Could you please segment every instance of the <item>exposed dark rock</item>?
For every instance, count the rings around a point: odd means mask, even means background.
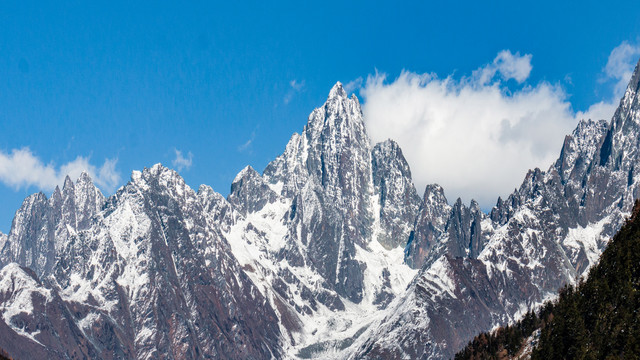
[[[372,152],[372,166],[373,180],[380,207],[380,223],[382,231],[377,240],[384,246],[389,249],[400,246],[405,247],[420,207],[421,201],[413,184],[409,167],[398,144],[391,140],[374,145]]]

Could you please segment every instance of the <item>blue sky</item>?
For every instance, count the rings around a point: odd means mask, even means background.
[[[47,195],[64,172],[86,167],[98,177],[105,194],[127,182],[131,171],[159,162],[178,169],[192,188],[204,182],[225,196],[236,173],[249,164],[260,171],[282,151],[292,133],[300,131],[312,109],[322,104],[335,81],[349,82],[365,104],[377,98],[384,105],[384,90],[400,84],[399,77],[427,74],[439,81],[449,77],[461,88],[477,69],[488,69],[503,49],[532,65],[523,80],[496,70],[491,85],[499,88],[505,99],[520,92],[531,93],[544,84],[560,92],[561,103],[570,105],[569,114],[588,110],[591,105],[614,98],[617,80],[605,71],[613,50],[626,43],[635,57],[640,34],[640,5],[633,1],[538,2],[524,5],[519,2],[420,2],[403,4],[372,2],[278,2],[203,2],[199,3],[69,2],[0,2],[0,231],[8,232],[13,214],[27,195],[43,189]],[[478,188],[466,194],[459,183],[448,197],[495,197],[493,191]],[[410,165],[418,166],[421,150],[417,148]],[[376,113],[393,110],[392,104]],[[433,180],[427,176],[416,185]]]

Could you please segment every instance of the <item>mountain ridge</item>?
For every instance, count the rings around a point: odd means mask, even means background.
[[[301,133],[294,133],[280,156],[267,165],[262,174],[247,166],[237,175],[226,198],[204,184],[194,192],[177,173],[158,164],[131,174],[131,180],[106,199],[84,173],[74,184],[69,178],[48,198],[42,193],[27,197],[15,217],[9,235],[0,235],[0,264],[9,277],[25,279],[22,290],[4,284],[0,289],[0,338],[24,339],[24,350],[43,351],[53,357],[88,356],[102,358],[153,358],[162,354],[170,358],[328,358],[375,358],[380,357],[445,358],[464,346],[477,333],[514,320],[555,295],[558,288],[577,279],[592,266],[612,235],[621,225],[640,189],[640,175],[633,165],[639,156],[640,125],[638,90],[638,67],[611,122],[581,121],[565,140],[558,159],[547,171],[529,170],[520,187],[485,214],[474,200],[467,206],[459,199],[450,206],[440,185],[428,185],[420,198],[411,178],[411,170],[399,147],[392,139],[374,145],[369,141],[358,97],[348,96],[339,82],[332,88],[324,105],[312,111]],[[41,299],[65,316],[51,314],[66,321],[52,323]],[[68,344],[57,335],[70,331]],[[0,348],[13,350],[0,339]],[[14,293],[22,302],[14,306]]]

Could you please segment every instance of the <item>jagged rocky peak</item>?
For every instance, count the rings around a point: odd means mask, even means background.
[[[328,101],[333,99],[346,100],[348,97],[348,95],[344,89],[342,84],[339,80],[332,88],[327,99]],[[353,93],[349,99],[356,103],[358,105],[358,109],[360,106],[359,101],[356,95],[354,94]]]
[[[506,224],[511,219],[514,214],[522,205],[526,203],[527,199],[531,199],[536,198],[534,192],[539,191],[543,178],[544,173],[538,167],[534,170],[528,170],[520,187],[514,189],[512,193],[508,196],[506,200],[499,197],[495,205],[492,209],[489,215],[490,219],[499,226]]]
[[[333,87],[325,104],[312,112],[301,134],[294,134],[287,145],[284,153],[266,167],[264,177],[268,183],[282,186],[281,195],[292,197],[310,181],[315,181],[328,191],[328,195],[338,198],[341,194],[338,188],[343,184],[351,188],[367,183],[370,173],[370,143],[367,135],[359,102],[356,97],[348,98],[339,82]],[[364,185],[363,190],[368,191]]]
[[[198,199],[202,205],[205,212],[213,214],[217,217],[222,215],[221,212],[229,212],[229,216],[232,211],[231,207],[227,200],[219,193],[215,191],[208,185],[203,184],[198,188],[197,195]]]
[[[174,170],[164,166],[160,163],[157,163],[149,168],[144,168],[142,172],[142,178],[148,180],[153,178],[154,179],[161,180],[166,183],[172,179],[178,181],[184,182],[181,176]]]
[[[130,184],[134,185],[144,191],[148,191],[157,192],[157,195],[169,195],[175,199],[180,199],[192,201],[195,197],[195,192],[187,185],[182,177],[175,170],[165,167],[160,162],[149,168],[144,168],[142,172],[136,171],[132,172]]]
[[[465,331],[472,327],[490,329],[500,322],[510,322],[525,309],[535,307],[568,282],[575,281],[595,263],[610,237],[620,226],[640,193],[640,178],[637,165],[640,159],[640,102],[638,95],[640,84],[640,69],[638,65],[610,125],[600,121],[581,121],[573,133],[566,138],[560,158],[547,172],[535,169],[528,172],[521,186],[506,199],[499,199],[491,214],[491,221],[479,221],[486,229],[480,229],[483,242],[478,259],[473,259],[474,246],[469,247],[469,258],[452,258],[463,252],[464,247],[445,251],[445,257],[460,280],[447,281],[439,261],[424,265],[423,272],[437,275],[430,278],[432,284],[413,281],[407,293],[427,288],[425,302],[406,307],[397,312],[399,336],[388,331],[393,323],[387,320],[375,341],[383,350],[377,354],[404,356],[418,349],[420,357],[446,358],[452,355],[452,347],[463,344],[474,335]],[[464,227],[473,217],[468,218],[464,207],[459,201],[453,208],[443,241],[460,245],[473,244],[473,237],[467,242],[472,230]],[[468,295],[453,294],[451,303],[428,304],[428,297],[432,297],[434,285],[450,283],[469,289]],[[419,311],[431,313],[420,318],[427,319],[411,330],[412,325],[404,319]],[[445,347],[431,354],[422,353],[425,344],[435,344]],[[465,312],[476,307],[485,317],[475,317],[471,322]],[[421,226],[417,226],[412,242],[418,242]],[[446,334],[438,340],[441,331],[456,330],[459,334]],[[403,344],[401,351],[393,352],[394,344]],[[417,254],[412,247],[408,245],[408,255]],[[464,302],[469,302],[459,310],[454,310]],[[448,310],[446,315],[441,315],[443,308]],[[468,214],[474,213],[472,204]],[[430,252],[440,249],[435,245]],[[361,353],[353,358],[364,358]]]
[[[52,204],[61,204],[62,200],[62,191],[61,191],[59,186],[57,184],[51,196],[50,200]]]
[[[237,211],[246,216],[248,213],[252,213],[261,210],[265,205],[278,201],[279,195],[274,192],[260,174],[254,170],[251,166],[247,166],[237,174],[231,186],[231,191],[227,199],[234,207]]]
[[[55,209],[56,215],[63,222],[70,225],[74,228],[78,227],[77,226],[77,218],[76,193],[74,183],[68,175],[65,178],[64,183],[61,194],[61,200],[60,207]]]
[[[458,198],[452,209],[451,217],[447,226],[448,230],[448,254],[454,257],[469,257],[476,258],[482,249],[481,229],[482,215],[478,203],[474,200],[471,201],[470,207],[466,207],[460,198]]]
[[[442,188],[438,185],[433,184],[426,187],[422,206],[409,241],[405,250],[405,262],[414,268],[421,268],[429,265],[441,256],[446,254],[453,257],[476,258],[482,250],[486,241],[483,237],[481,223],[485,216],[477,202],[472,199],[468,208],[459,197],[452,207],[448,204]]]
[[[580,181],[585,174],[590,165],[598,146],[606,132],[608,127],[608,122],[605,120],[594,121],[590,120],[581,120],[571,134],[565,137],[560,156],[556,162],[555,167],[564,182],[567,182],[571,180]]]
[[[420,268],[424,265],[428,258],[436,258],[432,252],[445,232],[451,212],[451,208],[445,195],[444,190],[439,184],[430,184],[425,187],[423,199],[418,215],[415,222],[414,229],[411,233],[409,241],[405,250],[405,262],[410,266],[416,269]]]
[[[298,194],[306,187],[311,186],[313,191],[322,191],[323,205],[339,210],[344,216],[349,237],[364,246],[370,237],[373,220],[372,204],[373,186],[371,182],[371,151],[369,139],[366,131],[360,106],[356,98],[347,98],[340,84],[335,84],[325,104],[312,112],[301,134],[293,136],[288,144],[284,153],[266,167],[263,177],[266,181],[283,196],[292,198]]]
[[[212,216],[216,219],[223,218],[228,218],[229,226],[235,218],[232,207],[225,198],[219,193],[215,191],[208,185],[203,184],[198,188],[197,195],[198,199],[202,205],[204,211]]]
[[[47,269],[51,268],[53,260],[53,241],[52,216],[47,197],[44,193],[41,192],[31,195],[24,200],[14,217],[10,233],[3,247],[0,251],[0,265],[5,265],[11,262],[17,262],[24,266],[28,267],[40,274]]]
[[[409,166],[398,144],[390,139],[383,142],[376,144],[372,150],[372,168],[375,193],[378,197],[381,230],[377,240],[388,249],[400,246],[406,246],[411,230],[419,210],[421,201],[413,183]]]
[[[366,134],[361,107],[359,101],[355,95],[349,98],[343,88],[341,83],[337,82],[331,90],[326,102],[323,107],[314,110],[309,118],[307,125],[308,129],[317,129],[322,131],[326,131],[333,128],[336,135],[350,135],[358,137]],[[368,146],[368,136],[357,140],[365,140]],[[344,132],[346,130],[352,134]]]
[[[359,103],[355,97],[348,98],[341,84],[335,84],[325,103],[311,113],[300,135],[294,134],[288,144],[284,153],[269,164],[264,171],[263,178],[276,193],[292,200],[287,244],[291,247],[281,255],[289,260],[306,258],[306,262],[325,279],[329,288],[356,303],[362,300],[365,265],[356,259],[356,245],[366,249],[372,238],[375,215],[374,187],[372,180],[371,148]]]
[[[69,175],[66,175],[65,178],[63,186],[63,193],[66,192],[74,192],[75,188],[74,184]]]
[[[197,195],[176,172],[157,163],[150,168],[133,172],[131,181],[116,195],[109,215],[104,218],[111,228],[108,235],[117,234],[114,243],[129,242],[117,250],[128,255],[125,274],[139,272],[148,282],[130,280],[131,293],[150,290],[144,300],[138,299],[136,314],[152,326],[148,329],[154,335],[143,339],[145,348],[184,354],[185,358],[210,357],[220,357],[263,358],[269,353],[278,355],[277,343],[279,335],[273,311],[255,286],[240,268],[226,240],[219,232],[231,226],[234,214],[227,201],[207,186],[201,186]],[[163,334],[178,330],[175,339],[166,339]],[[159,301],[162,312],[151,311],[158,306]],[[166,320],[167,314],[175,314]]]
[[[518,194],[518,189],[514,189],[512,193],[508,196],[506,200],[499,196],[496,204],[491,210],[489,216],[491,220],[499,226],[503,225],[508,222],[513,215],[514,211],[521,205],[521,200]]]
[[[83,171],[80,175],[76,181],[75,185],[75,189],[82,194],[93,195],[103,198],[103,195],[95,185],[89,174],[87,172]]]
[[[554,165],[550,167],[550,171],[546,172],[538,168],[528,170],[519,188],[515,189],[505,201],[499,198],[495,206],[491,212],[490,218],[498,224],[503,225],[523,206],[536,206],[533,202],[540,198],[545,201],[549,200],[554,204],[545,203],[549,206],[554,205],[559,205],[562,200],[555,197],[564,195],[553,193],[559,191],[562,185],[559,178],[559,174]]]
[[[637,162],[639,155],[638,149],[640,142],[640,100],[639,96],[640,82],[640,61],[636,67],[622,99],[612,119],[611,125],[600,147],[598,156],[599,164],[613,170],[633,171],[634,166]]]
[[[433,214],[438,214],[441,212],[437,209],[449,208],[448,201],[445,195],[444,189],[440,185],[436,184],[429,184],[426,185],[423,197],[424,203],[424,208],[429,211]]]
[[[88,173],[83,171],[77,180],[74,187],[75,191],[76,215],[76,229],[84,229],[88,227],[90,219],[102,208],[106,200],[104,196],[94,184]]]
[[[65,178],[62,191],[57,185],[50,199],[50,204],[53,210],[56,222],[63,222],[71,226],[78,231],[87,228],[90,220],[102,207],[106,200],[104,196],[101,192],[94,184],[88,173],[83,171],[74,184],[72,180],[68,174]]]
[[[343,99],[347,97],[347,94],[344,89],[342,83],[338,81],[331,89],[329,94],[328,99],[339,98],[343,98]]]
[[[42,192],[26,197],[21,207],[16,213],[9,236],[0,250],[0,263],[17,262],[32,269],[40,276],[53,267],[58,250],[65,246],[69,237],[79,231],[89,228],[93,217],[97,214],[105,203],[105,199],[101,192],[95,187],[87,173],[83,173],[75,183],[67,176],[62,190],[57,186],[49,200]]]
[[[230,203],[219,193],[215,191],[209,186],[203,184],[198,188],[197,196],[206,214],[212,218],[215,224],[219,225],[223,231],[229,231],[230,227],[238,220],[239,214],[235,211]]]
[[[249,180],[259,178],[261,178],[260,174],[256,171],[249,165],[248,165],[240,171],[236,176],[232,182],[232,186],[237,183],[242,182],[245,180]]]
[[[53,305],[39,307],[36,298],[31,301],[35,310],[46,309],[35,321],[20,319],[22,324],[38,324],[41,318],[56,320],[48,322],[36,339],[44,344],[50,345],[52,349],[71,358],[151,358],[160,353],[189,358],[211,357],[216,358],[251,358],[280,357],[279,334],[275,314],[234,258],[226,241],[196,195],[176,172],[157,164],[150,168],[133,172],[131,181],[112,196],[90,228],[78,233],[61,231],[67,224],[50,222],[50,217],[27,211],[20,227],[40,229],[22,238],[24,254],[39,254],[33,262],[26,256],[14,260],[24,265],[30,261],[45,270],[39,276],[48,279],[63,299],[55,298]],[[59,343],[67,340],[77,344],[97,344],[101,352],[75,355]],[[61,243],[65,247],[55,252],[55,266],[41,266],[41,260],[49,261],[53,251],[38,249],[38,244],[49,245]],[[25,202],[25,207],[46,204],[46,197],[36,194]],[[58,307],[74,314],[70,324],[61,323],[63,317],[54,312]],[[219,201],[213,192],[204,187],[201,192],[211,202]],[[78,193],[82,186],[67,182],[66,191],[74,187]],[[65,329],[75,330],[73,337],[65,333]],[[6,305],[1,297],[0,288],[0,309]],[[10,325],[13,329],[20,329],[20,322],[16,326]],[[37,219],[49,221],[43,225]],[[3,328],[0,321],[0,340]],[[55,241],[49,240],[55,232]]]
[[[221,194],[217,193],[211,186],[205,184],[201,184],[198,189],[197,193],[200,198],[203,200],[201,201],[208,201],[206,202],[213,200],[217,198],[224,198]]]

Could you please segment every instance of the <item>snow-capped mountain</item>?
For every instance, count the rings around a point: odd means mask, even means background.
[[[207,192],[194,193],[173,170],[157,165],[142,172],[134,172],[129,183],[106,201],[85,174],[74,184],[68,179],[62,191],[55,191],[50,200],[42,193],[27,198],[15,218],[11,232],[2,252],[3,272],[0,291],[1,307],[4,324],[23,337],[21,343],[1,343],[1,347],[11,352],[15,348],[23,349],[18,354],[46,354],[43,358],[128,358],[149,359],[161,357],[176,358],[226,357],[265,358],[282,356],[277,316],[261,293],[241,269],[214,220],[225,216],[208,216],[205,209],[215,208],[217,199]],[[10,262],[33,267],[31,271]]]
[[[236,175],[227,199],[204,184],[194,192],[177,173],[159,165],[133,173],[129,182],[106,199],[84,173],[75,184],[69,179],[48,198],[42,192],[28,197],[16,214],[9,235],[0,234],[0,348],[19,358],[34,354],[44,358],[358,358],[448,358],[478,332],[510,321],[553,295],[564,283],[576,281],[593,264],[630,209],[640,186],[638,163],[640,135],[639,72],[638,67],[611,123],[583,120],[565,140],[558,160],[546,171],[530,170],[520,187],[505,200],[500,199],[488,215],[473,201],[467,206],[459,200],[450,205],[441,186],[428,184],[421,198],[412,183],[411,172],[399,146],[393,140],[371,145],[357,97],[348,97],[340,82],[332,88],[325,104],[312,112],[301,133],[292,136],[283,153],[267,166],[262,175],[249,166]]]
[[[332,89],[325,105],[313,111],[301,134],[294,134],[287,145],[284,153],[267,166],[262,176],[249,167],[241,171],[233,182],[228,201],[243,216],[225,233],[234,253],[249,275],[268,298],[280,317],[285,346],[290,355],[311,356],[347,347],[387,305],[392,299],[402,294],[416,271],[403,263],[403,250],[419,206],[419,198],[410,178],[409,167],[396,143],[389,141],[372,148],[365,129],[359,102],[354,95],[349,99],[339,83]]]

